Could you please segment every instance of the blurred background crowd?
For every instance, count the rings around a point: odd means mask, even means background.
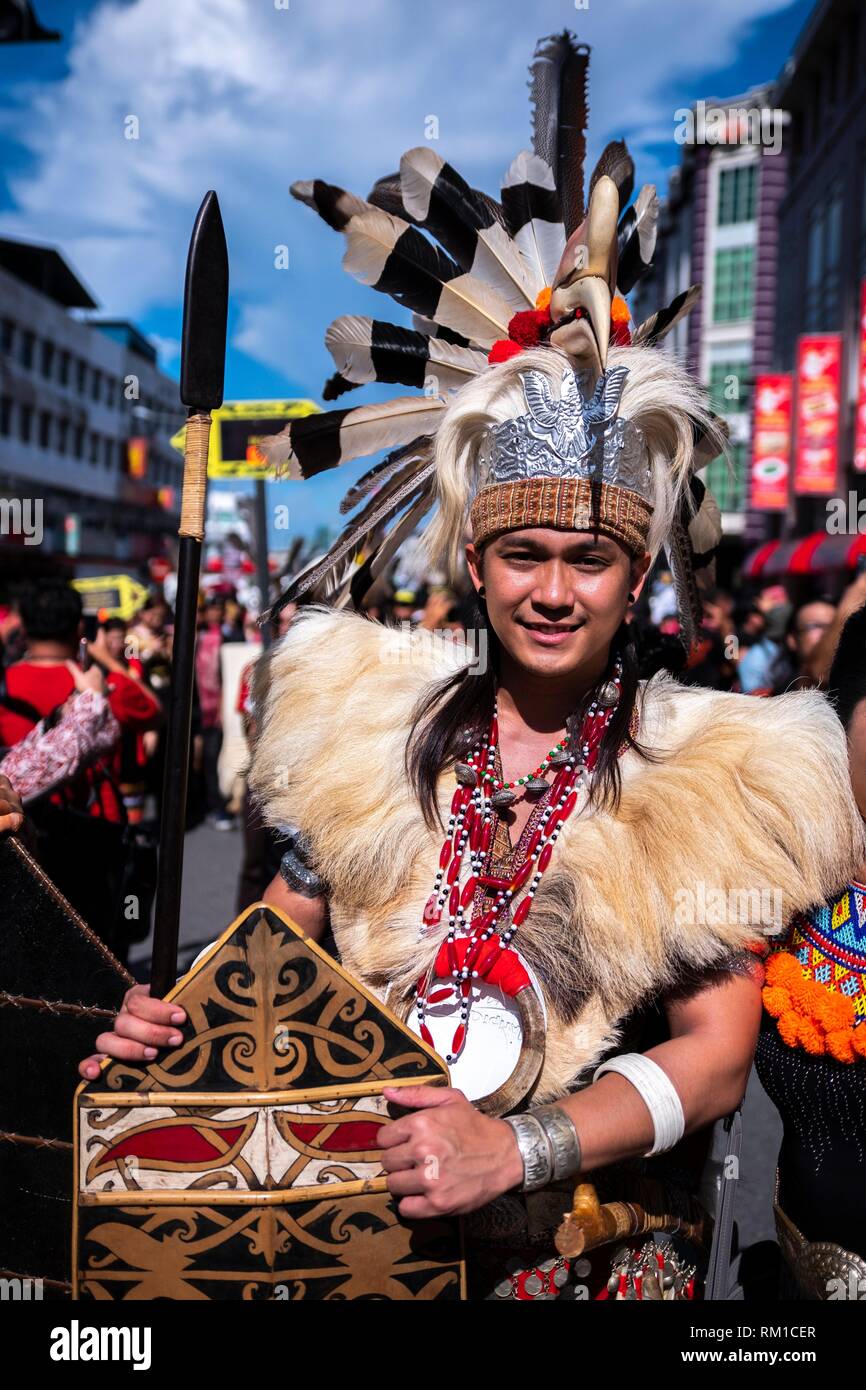
[[[173,610],[165,594],[173,592],[173,572],[148,589],[129,618],[87,610],[87,596],[61,577],[8,585],[0,600],[0,770],[22,798],[27,816],[22,832],[39,861],[89,925],[122,960],[149,935],[156,878],[166,710],[172,670]],[[689,653],[680,640],[672,579],[662,562],[628,614],[645,679],[663,670],[685,683],[767,698],[787,690],[825,685],[842,624],[866,599],[866,570],[850,574],[840,593],[792,592],[780,584],[708,589],[704,597],[704,623]],[[265,641],[279,640],[296,613],[290,604],[265,631],[231,582],[223,579],[200,593],[187,827],[234,835],[238,841],[227,859],[238,866],[234,904],[224,904],[225,917],[259,899],[279,864],[280,836],[262,825],[247,792],[245,776],[256,728],[251,672]],[[427,628],[478,649],[473,591],[448,588],[409,552],[367,596],[366,617],[395,626]]]

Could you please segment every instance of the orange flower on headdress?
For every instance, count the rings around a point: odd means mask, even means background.
[[[611,311],[611,342],[617,346],[629,346],[631,342],[631,333],[630,328],[631,316],[625,300],[620,295],[615,295],[612,302]]]

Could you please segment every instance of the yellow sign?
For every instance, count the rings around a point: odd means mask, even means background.
[[[273,470],[257,447],[260,438],[279,433],[289,420],[320,412],[320,408],[311,400],[298,399],[294,400],[245,401],[228,402],[213,412],[209,442],[208,475],[211,480],[234,478],[253,480],[273,477]],[[181,454],[184,448],[186,430],[184,426],[170,441]]]
[[[72,584],[82,595],[84,613],[88,615],[102,614],[106,617],[118,617],[128,622],[141,607],[148,594],[146,587],[129,576],[117,575],[91,577],[73,580]]]

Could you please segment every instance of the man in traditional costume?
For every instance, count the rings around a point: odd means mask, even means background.
[[[317,940],[329,929],[341,963],[448,1061],[451,1087],[385,1090],[397,1117],[380,1131],[383,1167],[404,1219],[464,1214],[470,1297],[692,1297],[707,1228],[696,1196],[708,1126],[739,1106],[761,1017],[758,953],[766,934],[840,886],[863,856],[862,824],[847,786],[845,738],[822,694],[801,691],[769,702],[681,686],[664,674],[642,683],[625,616],[662,547],[674,572],[686,643],[700,620],[698,581],[718,540],[718,510],[695,474],[723,443],[692,379],[657,346],[697,296],[694,289],[631,331],[623,298],[651,258],[658,201],[648,186],[630,207],[634,168],[621,142],[607,147],[583,197],[586,51],[563,34],[540,45],[533,66],[534,150],[517,155],[497,201],[471,188],[430,148],[415,149],[364,200],[315,180],[292,189],[347,238],[346,268],[415,311],[413,330],[351,315],[332,324],[326,339],[338,366],[326,398],[376,379],[426,387],[426,393],[294,421],[268,448],[298,478],[386,448],[392,451],[349,491],[344,510],[364,504],[327,556],[297,576],[281,601],[302,603],[285,637],[261,663],[253,691],[260,728],[250,780],[268,823],[289,828],[290,844],[266,897]],[[464,556],[479,603],[473,644],[370,622],[357,610],[401,543],[435,506],[425,537],[432,561],[455,575]],[[173,1008],[136,989],[99,1049],[129,1059],[170,1041]],[[606,1243],[604,1268],[582,1256]]]

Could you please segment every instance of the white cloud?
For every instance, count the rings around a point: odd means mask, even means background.
[[[291,0],[287,11],[265,0],[108,0],[78,22],[65,79],[36,91],[20,84],[21,116],[15,136],[33,155],[30,168],[10,181],[16,209],[0,214],[0,234],[27,236],[61,246],[109,313],[140,318],[179,301],[189,231],[201,195],[211,186],[218,192],[229,239],[236,347],[318,389],[331,366],[320,340],[328,319],[345,310],[391,314],[390,302],[352,284],[339,268],[342,245],[316,218],[287,195],[293,179],[319,176],[366,193],[376,176],[396,168],[401,151],[424,140],[424,117],[435,113],[441,122],[440,148],[471,181],[493,190],[513,154],[530,142],[526,71],[536,39],[570,24],[592,46],[590,156],[611,136],[625,134],[637,150],[674,124],[674,110],[706,94],[699,76],[734,59],[746,24],[787,7],[791,0],[732,0],[696,9],[692,0],[611,0],[571,14],[558,0],[472,0],[420,5],[408,0]],[[281,242],[290,245],[291,271],[275,272],[272,249]],[[138,117],[139,139],[124,139],[124,117]],[[664,171],[651,165],[638,174],[661,179]]]

